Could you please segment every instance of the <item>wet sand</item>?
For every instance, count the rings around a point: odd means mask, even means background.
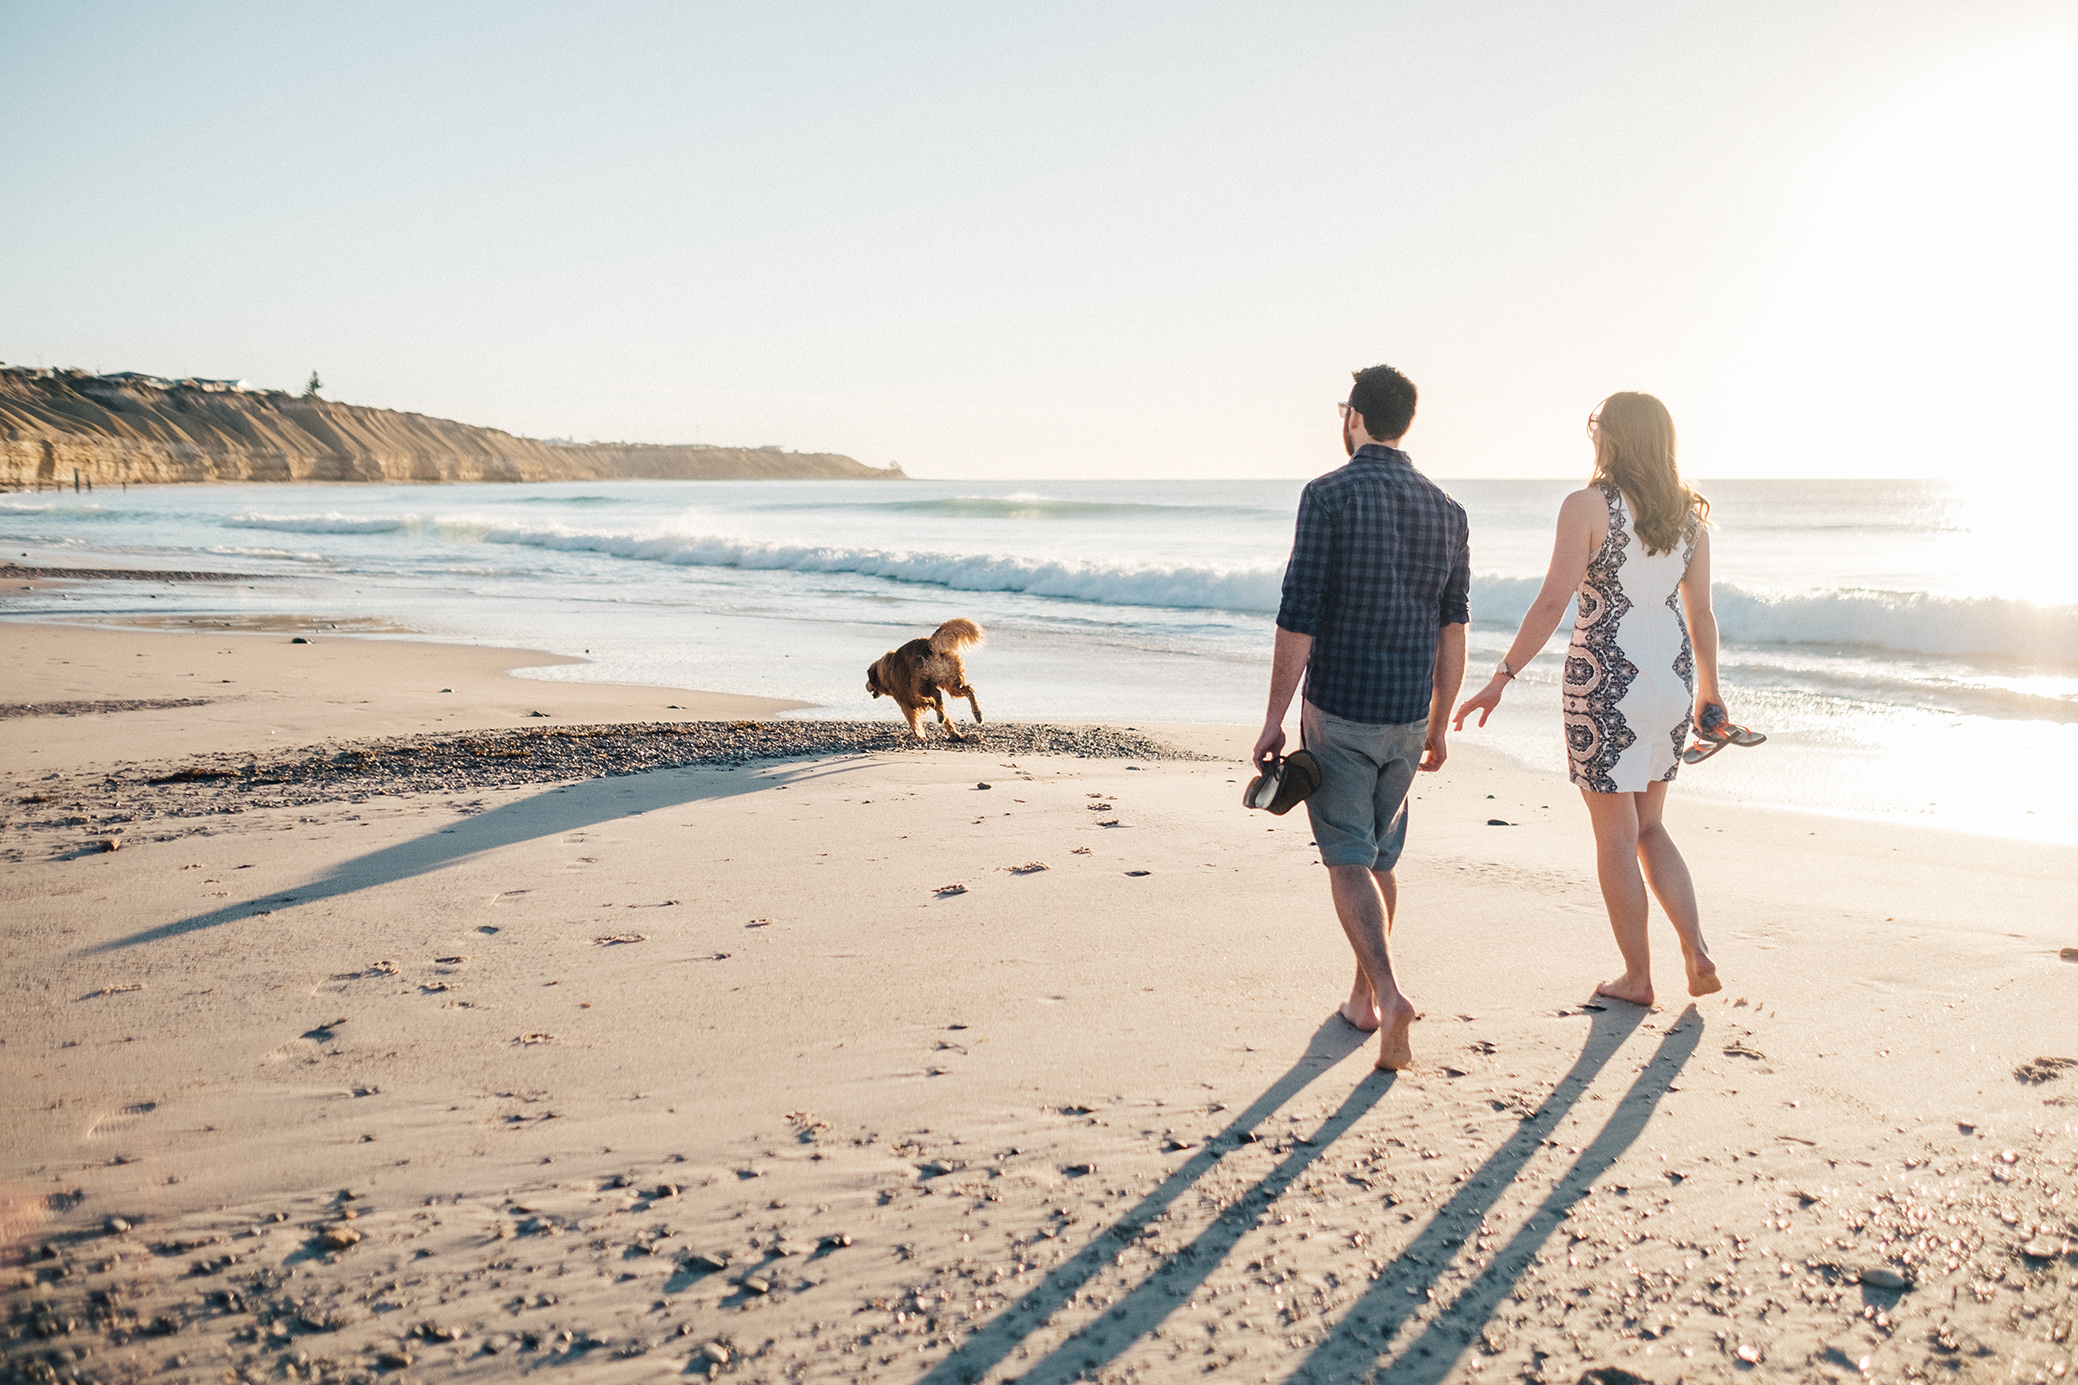
[[[9,702],[176,699],[207,672],[237,670],[195,706],[0,719],[8,862],[0,879],[0,1221],[7,1366],[18,1378],[485,1379],[572,1360],[613,1381],[691,1373],[764,1381],[1397,1380],[2052,1379],[2069,1368],[2078,1272],[2078,1034],[2072,1015],[2078,850],[1687,801],[1677,789],[1669,819],[1695,870],[1725,992],[1689,1003],[1669,930],[1657,923],[1658,1007],[1590,1000],[1617,963],[1594,886],[1585,817],[1570,789],[1465,745],[1419,786],[1395,945],[1418,1021],[1412,1072],[1372,1073],[1371,1042],[1334,1016],[1350,967],[1303,821],[1242,811],[1242,728],[1113,727],[1115,754],[1034,753],[1031,728],[983,728],[979,747],[864,749],[523,779],[502,756],[452,754],[439,787],[317,775],[298,787],[191,778],[153,788],[199,810],[172,812],[138,786],[239,755],[266,766],[541,727],[663,722],[666,702],[711,727],[614,735],[727,737],[775,710],[720,710],[677,690],[588,689],[581,710],[503,672],[529,656],[427,644],[6,627],[18,651]]]

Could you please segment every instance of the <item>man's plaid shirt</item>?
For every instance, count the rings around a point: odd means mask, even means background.
[[[1468,622],[1469,558],[1468,524],[1464,509],[1414,468],[1406,453],[1376,444],[1360,447],[1346,465],[1309,483],[1302,494],[1277,624],[1286,630],[1314,637],[1305,686],[1305,698],[1330,715],[1368,724],[1406,724],[1428,718],[1435,652],[1441,626]]]

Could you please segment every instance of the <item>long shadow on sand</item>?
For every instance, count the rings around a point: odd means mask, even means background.
[[[667,769],[591,780],[550,789],[405,842],[343,862],[314,883],[210,910],[80,950],[81,957],[112,952],[257,917],[289,906],[308,904],[423,875],[475,855],[645,812],[758,791],[859,768],[859,761],[835,767],[804,765],[772,775],[702,768]]]
[[[1588,1050],[1551,1097],[1465,1184],[1287,1380],[1312,1384],[1389,1379],[1393,1385],[1432,1385],[1446,1376],[1489,1321],[1557,1226],[1645,1130],[1658,1104],[1699,1043],[1704,1021],[1691,1004],[1673,1024],[1595,1139],[1585,1147],[1538,1207],[1475,1279],[1452,1299],[1413,1341],[1393,1350],[1385,1346],[1416,1309],[1427,1301],[1470,1229],[1476,1228],[1584,1090],[1597,1070],[1645,1013],[1624,1004],[1625,1016],[1599,1016]]]
[[[1119,1247],[1131,1241],[1215,1167],[1221,1156],[1244,1143],[1244,1137],[1318,1077],[1371,1039],[1334,1014],[1314,1033],[1306,1049],[1276,1081],[1134,1207],[1075,1256],[1053,1270],[1013,1306],[975,1334],[921,1379],[917,1385],[967,1385],[1009,1356],[1033,1329],[1072,1300],[1109,1263]],[[1277,1194],[1267,1191],[1274,1183],[1279,1190],[1325,1148],[1328,1141],[1382,1097],[1392,1084],[1391,1074],[1373,1072],[1315,1138],[1315,1147],[1298,1152],[1223,1215],[1221,1224],[1253,1225],[1254,1216]],[[1024,1373],[1022,1380],[1036,1380],[1037,1371]],[[1094,1341],[1077,1344],[1094,1350]]]
[[[1463,1185],[1291,1378],[1311,1382],[1339,1381],[1372,1375],[1380,1353],[1363,1339],[1383,1343],[1428,1295],[1462,1244],[1644,1018],[1645,1012],[1623,1005],[1620,1013],[1596,1013],[1579,1057],[1542,1106]],[[1120,1301],[1103,1320],[1073,1337],[1019,1375],[1020,1385],[1045,1385],[1073,1381],[1105,1367],[1160,1324],[1204,1281],[1292,1183],[1391,1088],[1390,1076],[1375,1074],[1365,1079],[1306,1146],[1300,1146],[1193,1242]],[[1415,1373],[1403,1377],[1404,1363],[1392,1367],[1391,1381],[1439,1379],[1494,1310],[1549,1229],[1641,1132],[1657,1100],[1696,1044],[1702,1021],[1690,1009],[1674,1026],[1610,1121],[1516,1240],[1399,1361],[1420,1361]],[[1062,1293],[1049,1280],[924,1377],[925,1385],[965,1385],[1009,1353],[1031,1328],[1064,1304],[1113,1251],[1103,1236],[1055,1275],[1079,1270]],[[1136,1236],[1147,1220],[1183,1189],[1178,1183],[1187,1171],[1195,1181],[1230,1144],[1208,1145],[1202,1166],[1187,1166],[1109,1233],[1117,1245]],[[1275,1087],[1228,1131],[1243,1130],[1288,1098]]]

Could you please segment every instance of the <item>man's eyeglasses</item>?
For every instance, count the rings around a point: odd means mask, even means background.
[[[1345,401],[1337,403],[1336,407],[1341,418],[1347,420],[1353,411],[1350,403]]]

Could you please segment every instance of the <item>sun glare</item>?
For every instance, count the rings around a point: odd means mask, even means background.
[[[2078,179],[2078,32],[2057,42],[1959,67],[1948,80],[1872,118],[1830,166],[1798,238],[1819,248],[1784,283],[1782,410],[1773,431],[1791,440],[1809,473],[1825,475],[1937,475],[2009,485],[2059,482],[2069,474],[2075,457],[2066,407],[2078,363],[2070,327],[2078,309]]]

